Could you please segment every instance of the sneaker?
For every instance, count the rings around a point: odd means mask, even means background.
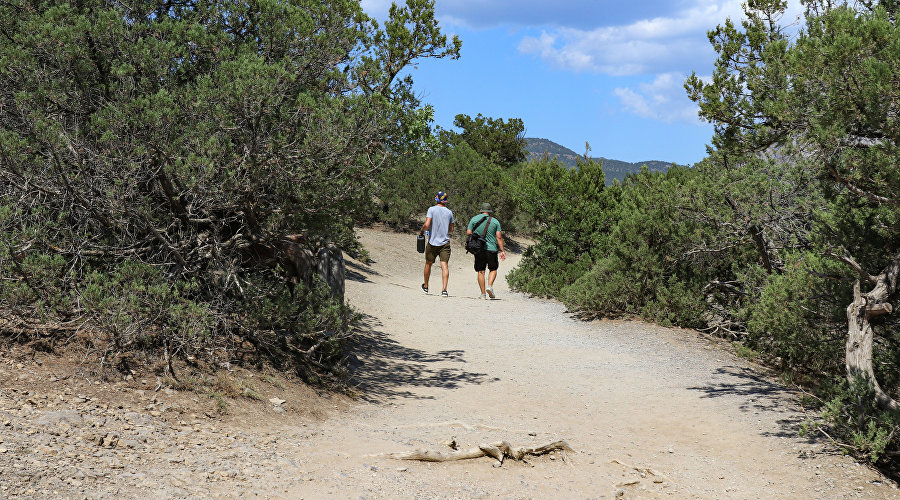
[[[495,298],[495,295],[493,290],[492,287],[488,286],[486,289],[487,294],[491,299]]]
[[[423,283],[421,286],[422,289],[424,293],[428,294],[428,287]]]
[[[487,296],[486,294],[481,294],[479,298],[485,300],[490,300]]]
[[[448,291],[444,290],[441,292],[441,296],[444,297],[449,297]]]

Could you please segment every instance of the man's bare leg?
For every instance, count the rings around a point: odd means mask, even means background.
[[[497,274],[497,270],[490,270],[488,280],[488,285],[486,288],[487,296],[491,299],[495,298],[495,294],[493,290],[493,284]]]
[[[485,271],[482,270],[477,272],[477,278],[481,293],[483,296],[486,292],[485,285]]]
[[[443,286],[442,290],[446,292],[449,278],[449,264],[445,261],[441,261],[442,281]]]
[[[431,271],[431,268],[433,263],[427,262],[425,263],[424,272],[424,284],[425,288],[428,288]]]

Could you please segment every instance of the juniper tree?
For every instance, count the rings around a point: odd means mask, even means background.
[[[419,58],[459,57],[460,41],[443,36],[434,18],[434,0],[408,0],[404,7],[393,6],[383,28],[364,14],[358,0],[169,0],[136,2],[12,0],[0,4],[0,276],[0,307],[6,330],[26,335],[64,330],[100,332],[94,340],[105,360],[140,346],[170,357],[227,358],[235,347],[245,343],[272,359],[297,358],[315,364],[338,351],[346,316],[341,304],[319,299],[313,287],[289,288],[287,278],[300,272],[289,254],[322,239],[351,244],[353,220],[369,206],[372,180],[396,148],[410,140],[408,123],[418,120],[420,106],[404,68]]]
[[[848,379],[865,378],[872,386],[876,399],[884,408],[899,409],[897,402],[877,384],[873,367],[874,327],[881,327],[886,339],[893,337],[885,317],[893,311],[900,271],[900,181],[897,142],[900,137],[900,29],[897,24],[898,3],[893,1],[852,3],[806,0],[805,24],[795,37],[789,37],[778,20],[787,3],[779,0],[756,0],[747,3],[747,19],[740,28],[729,21],[710,33],[710,39],[719,56],[711,81],[705,82],[694,74],[686,84],[691,98],[700,103],[701,115],[715,125],[714,154],[740,162],[759,158],[774,150],[808,171],[819,184],[827,206],[816,212],[812,242],[820,253],[842,263],[855,274],[852,303],[847,306],[846,370]],[[896,344],[887,344],[887,349],[896,349]],[[888,359],[897,355],[887,352]]]

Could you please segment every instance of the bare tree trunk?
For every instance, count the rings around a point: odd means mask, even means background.
[[[319,274],[329,287],[332,297],[342,302],[345,294],[345,264],[341,249],[336,245],[330,242],[324,242],[322,247],[317,251],[316,256],[317,269]]]
[[[859,279],[854,283],[854,301],[847,307],[848,327],[848,334],[846,348],[846,367],[848,380],[852,382],[857,378],[865,378],[875,390],[875,396],[879,405],[887,409],[900,410],[900,405],[880,387],[874,375],[872,359],[873,338],[874,334],[870,319],[892,313],[892,305],[887,301],[895,293],[900,269],[900,254],[879,275],[870,278],[875,284],[872,290],[865,294],[861,292]]]

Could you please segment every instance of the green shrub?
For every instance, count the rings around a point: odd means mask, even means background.
[[[604,187],[601,165],[595,162],[582,163],[577,170],[568,171],[554,161],[529,163],[521,181],[522,206],[543,226],[538,235],[539,241],[526,255],[520,267],[508,276],[512,285],[527,293],[559,297],[573,310],[586,317],[633,315],[666,324],[698,326],[703,324],[703,286],[707,284],[710,270],[696,264],[696,260],[686,255],[698,233],[698,227],[680,213],[674,201],[680,197],[694,173],[688,169],[674,168],[665,174],[643,172],[627,179],[625,183]]]
[[[513,183],[513,174],[518,167],[504,167],[479,154],[466,143],[462,142],[452,147],[448,147],[440,154],[425,158],[406,156],[380,176],[377,194],[380,206],[379,219],[396,227],[417,231],[422,225],[427,209],[434,204],[435,193],[445,191],[449,197],[448,207],[453,211],[457,221],[458,236],[464,234],[469,219],[478,213],[482,203],[487,202],[493,206],[495,215],[503,222],[503,231],[512,232],[516,231],[517,209],[513,191],[509,188]]]
[[[900,413],[880,408],[875,401],[874,391],[868,380],[856,379],[852,384],[841,378],[832,390],[833,394],[822,406],[820,418],[806,421],[803,427],[803,433],[810,433],[821,429],[847,452],[858,458],[872,463],[889,462],[893,454],[900,450]]]
[[[528,250],[519,266],[508,275],[509,283],[517,289],[536,296],[559,296],[562,290],[573,283],[590,268],[593,253],[611,225],[612,213],[605,209],[609,198],[615,196],[614,191],[606,192],[603,172],[599,163],[592,161],[580,163],[578,168],[569,170],[554,158],[532,161],[525,164],[516,181],[515,190],[519,208],[534,224],[538,243]]]
[[[202,0],[176,4],[140,1],[128,5],[92,0],[72,3],[13,0],[0,5],[4,26],[0,46],[0,311],[10,327],[2,333],[24,340],[70,341],[75,331],[105,365],[134,357],[135,352],[166,361],[166,370],[172,372],[172,358],[195,364],[245,359],[333,372],[353,317],[346,305],[332,299],[317,285],[290,286],[300,272],[289,250],[315,250],[325,239],[361,255],[353,227],[370,212],[374,182],[387,157],[409,150],[422,141],[430,110],[420,105],[404,68],[423,58],[458,58],[460,41],[443,35],[434,17],[434,1],[411,1],[392,9],[382,28],[364,13],[359,1],[303,0],[255,3]]]
[[[749,285],[747,290],[758,290],[758,295],[748,298],[741,313],[747,318],[748,344],[777,363],[780,370],[820,374],[840,373],[843,365],[844,346],[847,324],[843,310],[852,298],[848,296],[846,286],[839,280],[822,278],[826,276],[840,277],[845,271],[832,260],[822,258],[811,252],[786,254],[784,258],[784,273],[765,274],[758,268],[743,275]]]

